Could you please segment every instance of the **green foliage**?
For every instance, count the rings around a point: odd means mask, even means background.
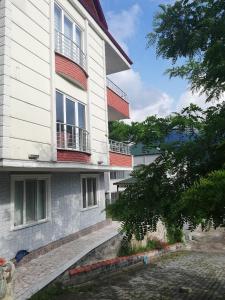
[[[192,228],[195,228],[200,222],[203,228],[207,228],[212,225],[216,228],[218,226],[225,225],[224,221],[225,219],[225,169],[212,172],[207,176],[202,178],[198,181],[189,189],[182,195],[183,212],[187,217]]]
[[[123,122],[115,121],[111,121],[113,122],[109,122],[109,139],[110,139],[123,142],[124,141],[128,141],[131,139],[130,132],[130,125],[126,124]]]
[[[179,242],[183,242],[183,230],[180,228],[175,227],[177,226],[171,225],[167,227],[167,240],[169,244],[173,244]]]
[[[130,241],[124,242],[124,240],[121,244],[121,246],[118,252],[118,256],[120,257],[132,255],[139,253],[141,253],[153,250],[161,250],[166,248],[167,247],[167,243],[161,242],[160,240],[156,239],[150,239],[149,241],[148,239],[146,246],[140,246],[132,247]]]
[[[184,223],[189,222],[193,228],[202,223],[208,224],[214,222],[214,226],[224,225],[224,199],[220,197],[217,204],[211,207],[202,205],[204,200],[203,198],[194,198],[196,202],[194,207],[193,201],[189,201],[190,197],[185,201],[183,195],[187,191],[204,176],[213,171],[222,169],[225,162],[225,104],[218,104],[217,106],[211,107],[204,111],[193,105],[186,108],[179,114],[178,113],[165,118],[165,125],[161,137],[166,132],[171,132],[175,127],[178,132],[188,134],[189,138],[185,140],[181,140],[175,143],[166,144],[166,143],[161,144],[162,153],[154,163],[143,167],[133,173],[136,183],[128,187],[120,196],[119,200],[108,208],[109,214],[114,218],[121,221],[128,240],[135,234],[136,240],[142,240],[148,231],[155,231],[157,223],[160,219],[165,224],[168,230],[169,238],[170,242],[180,241],[181,237],[180,233]],[[208,193],[209,203],[214,201],[213,193]],[[153,128],[157,121],[156,116],[153,120]],[[145,140],[148,140],[149,131],[145,130],[147,136]],[[161,117],[159,120],[160,127],[162,123]],[[149,127],[152,128],[152,126],[149,121]],[[223,178],[219,177],[220,183]],[[203,197],[204,193],[200,195]]]
[[[173,67],[166,71],[171,77],[178,76],[189,80],[193,90],[199,90],[208,94],[208,100],[220,97],[225,89],[225,79],[225,0],[180,0],[170,5],[160,5],[160,10],[156,15],[154,21],[154,31],[148,35],[148,46],[155,44],[157,55],[172,61]]]
[[[180,230],[187,221],[193,229],[200,223],[205,229],[212,224],[216,227],[225,225],[224,198],[225,132],[225,103],[212,106],[205,111],[194,105],[190,105],[180,113],[176,113],[165,118],[159,118],[151,116],[141,123],[133,123],[127,129],[128,135],[131,141],[144,143],[147,147],[152,146],[160,146],[162,154],[153,164],[142,168],[133,174],[136,180],[136,184],[129,186],[116,203],[109,207],[109,213],[117,219],[122,221],[123,229],[129,240],[134,234],[138,240],[142,240],[148,231],[154,231],[159,220],[166,224],[170,241],[181,239]],[[154,19],[154,31],[148,35],[149,46],[155,44],[158,56],[171,60],[172,68],[166,71],[171,77],[178,76],[189,80],[192,90],[197,90],[208,95],[207,100],[218,99],[225,92],[225,0],[180,0],[170,5],[160,5],[160,10]],[[186,140],[179,140],[173,143],[165,143],[165,137],[174,130],[182,134],[188,134],[190,138]]]
[[[56,283],[57,284],[47,286],[47,287],[39,292],[33,296],[32,295],[31,300],[46,300],[53,299],[60,295],[63,295],[61,296],[68,294],[68,292],[63,286],[60,282]]]

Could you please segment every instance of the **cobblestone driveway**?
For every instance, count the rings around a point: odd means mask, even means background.
[[[103,276],[90,285],[83,287],[76,291],[71,291],[70,294],[53,298],[59,300],[137,300],[159,299],[163,300],[170,299],[194,299],[198,300],[217,299],[225,299],[225,265],[224,232],[217,234],[209,234],[203,237],[197,235],[196,238],[198,241],[192,243],[192,250],[170,255],[152,263],[147,266],[140,266],[121,273],[112,275],[108,277]]]

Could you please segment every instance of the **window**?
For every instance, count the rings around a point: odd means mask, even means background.
[[[18,227],[23,226],[34,224],[42,221],[47,220],[48,203],[49,193],[49,177],[39,175],[37,176],[33,176],[23,177],[19,176],[17,177],[13,177],[12,184],[12,189],[13,193],[12,194],[14,206],[14,227]]]
[[[125,177],[125,172],[123,171],[111,171],[110,174],[110,179],[114,180],[117,179],[124,179]]]
[[[62,32],[62,11],[56,4],[54,9],[55,11],[54,15],[55,19],[55,29],[60,32]]]
[[[54,16],[55,14],[55,28],[56,32],[60,33],[66,37],[67,38],[68,38],[65,42],[67,50],[68,50],[69,46],[69,40],[75,43],[79,49],[83,50],[82,31],[76,23],[56,4],[55,3],[54,12],[55,10]]]
[[[85,113],[85,106],[80,103],[78,103],[78,118],[79,128],[83,128],[84,129],[86,128]]]
[[[80,128],[86,129],[86,116],[85,109],[86,111],[85,105],[70,97],[58,91],[56,91],[56,114],[57,122],[59,123],[63,123],[69,125],[74,125]]]
[[[58,91],[56,91],[56,108],[57,130],[57,144],[58,148],[67,148],[84,151],[88,151],[88,144],[89,146],[88,139],[89,139],[87,130],[86,129],[86,109],[85,105]]]
[[[97,188],[98,182],[98,177],[96,176],[89,176],[87,177],[82,177],[82,203],[83,209],[84,209],[92,207],[97,206],[98,202],[97,197],[98,199],[98,186]]]

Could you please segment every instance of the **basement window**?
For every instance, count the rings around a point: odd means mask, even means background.
[[[82,184],[81,188],[82,190],[82,207],[83,209],[87,209],[92,207],[96,207],[98,204],[98,176],[94,175],[90,176],[82,176],[81,180]]]
[[[14,218],[13,222],[14,228],[18,228],[22,227],[36,224],[42,222],[47,221],[48,217],[48,213],[49,191],[50,186],[49,183],[49,177],[39,175],[37,176],[24,176],[12,177],[12,198],[14,209]]]

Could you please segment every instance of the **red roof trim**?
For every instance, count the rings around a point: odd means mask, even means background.
[[[94,19],[102,29],[109,38],[117,48],[127,61],[132,65],[133,63],[132,61],[125,52],[115,39],[108,30],[108,26],[103,12],[102,7],[99,0],[93,0],[94,5],[97,13],[97,16],[91,7],[88,3],[87,0],[79,0],[79,1],[82,5]]]

